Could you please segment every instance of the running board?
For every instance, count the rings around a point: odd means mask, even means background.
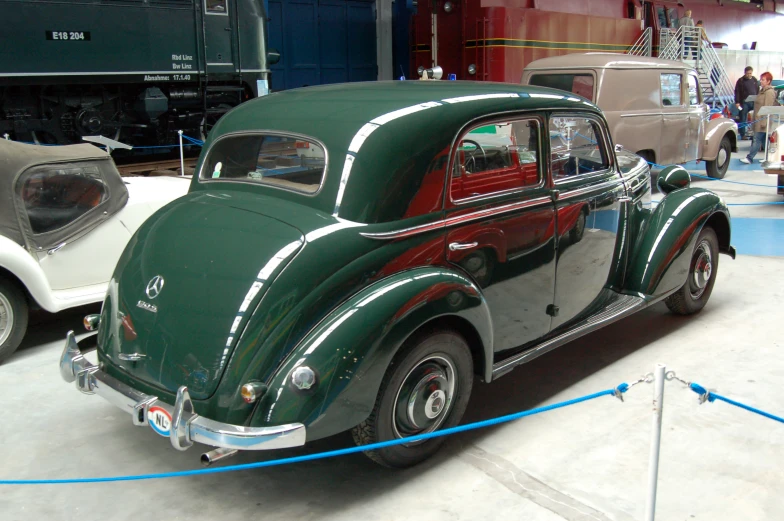
[[[492,377],[493,381],[509,372],[517,366],[528,362],[564,344],[636,312],[648,305],[643,298],[627,295],[618,295],[618,299],[602,311],[583,320],[567,331],[546,341],[509,358],[493,364]]]

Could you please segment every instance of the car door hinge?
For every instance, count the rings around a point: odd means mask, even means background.
[[[558,316],[559,311],[559,307],[557,305],[551,304],[547,306],[546,310],[546,314],[550,315],[550,316],[554,317]]]

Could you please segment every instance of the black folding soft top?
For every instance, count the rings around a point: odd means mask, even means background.
[[[110,155],[91,144],[81,144],[61,146],[47,146],[31,145],[0,139],[0,234],[32,250],[48,249],[81,235],[98,225],[124,207],[128,199],[128,191]],[[64,171],[72,172],[87,171],[92,172],[91,182],[99,184],[101,196],[94,207],[74,213],[79,216],[71,220],[53,216],[57,212],[67,212],[69,207],[50,209],[46,207],[35,208],[36,215],[28,214],[29,205],[23,198],[26,183],[37,175]],[[48,226],[36,225],[47,221]],[[64,222],[62,227],[52,223]]]

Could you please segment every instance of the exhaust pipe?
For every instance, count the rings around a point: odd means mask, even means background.
[[[201,455],[201,464],[206,467],[218,461],[232,456],[239,452],[237,449],[221,448],[217,448]]]

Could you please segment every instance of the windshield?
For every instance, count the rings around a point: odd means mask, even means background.
[[[592,74],[581,74],[566,73],[562,74],[534,74],[529,81],[530,85],[553,88],[573,93],[593,101],[593,94],[594,80]]]
[[[321,146],[308,138],[271,134],[249,134],[223,137],[212,146],[201,170],[200,179],[212,181],[241,181],[262,184],[312,194],[318,191],[324,180],[326,163],[326,154]]]

